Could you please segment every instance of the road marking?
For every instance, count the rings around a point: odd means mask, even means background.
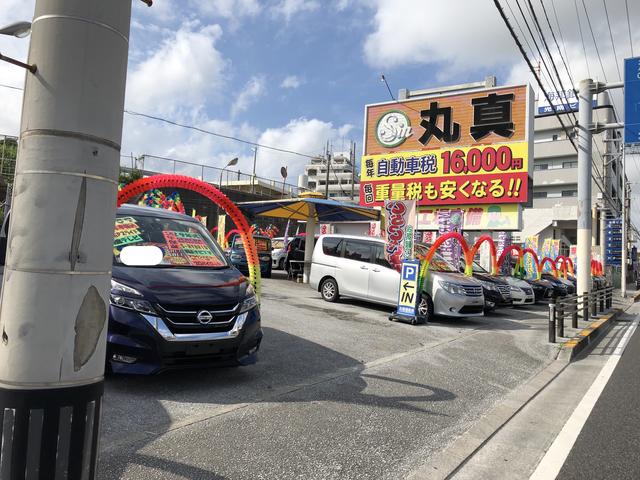
[[[531,476],[529,480],[548,480],[556,478],[564,464],[592,410],[614,371],[620,359],[639,323],[640,319],[636,318],[629,326],[610,357],[576,408]]]

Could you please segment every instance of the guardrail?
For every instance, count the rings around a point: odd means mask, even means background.
[[[549,307],[549,343],[556,343],[556,337],[564,337],[565,318],[571,318],[571,328],[578,329],[578,317],[580,313],[584,321],[597,317],[599,313],[604,313],[611,309],[613,302],[613,286],[608,286],[602,289],[594,290],[589,294],[585,292],[581,295],[574,294],[563,297],[555,297],[550,300]]]

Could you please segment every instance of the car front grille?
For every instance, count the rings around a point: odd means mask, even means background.
[[[459,313],[462,314],[478,314],[483,312],[483,305],[479,305],[481,306],[464,306],[460,308]]]
[[[158,305],[158,310],[167,321],[167,325],[173,333],[201,333],[224,332],[232,330],[238,309],[238,304],[230,304],[228,305],[204,306],[186,306]],[[197,317],[200,311],[207,311],[212,315],[213,319],[208,323],[201,323]]]
[[[465,290],[465,295],[470,296],[481,296],[483,292],[483,291],[481,286],[463,286],[464,292]]]
[[[506,297],[510,297],[511,295],[511,287],[508,285],[497,285],[497,288],[500,293],[504,296]]]

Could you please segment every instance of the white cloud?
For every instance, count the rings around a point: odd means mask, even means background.
[[[300,13],[313,11],[319,8],[320,6],[319,2],[315,0],[281,0],[276,5],[272,7],[272,10],[275,15],[284,17],[288,23],[292,17]]]
[[[231,107],[231,115],[235,117],[238,114],[247,110],[251,103],[264,95],[266,88],[265,78],[262,76],[253,76],[245,85],[242,91],[239,93]]]
[[[173,36],[165,38],[158,49],[147,59],[130,69],[127,84],[127,105],[129,109],[166,114],[174,114],[185,109],[201,106],[219,95],[219,91],[225,81],[224,73],[229,63],[215,47],[222,34],[222,29],[217,24],[199,27],[185,23]]]
[[[336,128],[332,123],[314,119],[299,118],[291,120],[286,126],[268,129],[259,136],[258,143],[293,151],[308,155],[318,155],[324,152],[327,141],[339,144],[342,140],[352,129],[353,125],[344,125]],[[289,175],[288,183],[296,184],[298,175],[303,173],[304,165],[308,163],[309,159],[302,156],[284,153],[260,148],[257,157],[258,161],[259,175],[274,178],[280,178],[280,167],[287,166]]]
[[[231,19],[243,16],[254,16],[261,12],[262,7],[257,0],[208,0],[205,2],[198,0],[191,3],[205,13],[229,19]]]
[[[288,89],[296,89],[300,87],[302,83],[302,81],[295,75],[290,75],[286,77],[285,77],[280,86],[281,88]]]

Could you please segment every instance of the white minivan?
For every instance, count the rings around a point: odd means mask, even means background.
[[[310,280],[310,285],[320,293],[324,300],[334,303],[341,296],[350,297],[390,306],[396,306],[398,300],[400,275],[387,261],[384,254],[385,241],[378,238],[341,235],[324,235],[319,237],[313,252]],[[481,284],[477,280],[460,274],[440,256],[436,254],[430,263],[429,274],[426,279],[419,308],[419,315],[427,320],[435,314],[454,317],[483,316],[484,298]]]

